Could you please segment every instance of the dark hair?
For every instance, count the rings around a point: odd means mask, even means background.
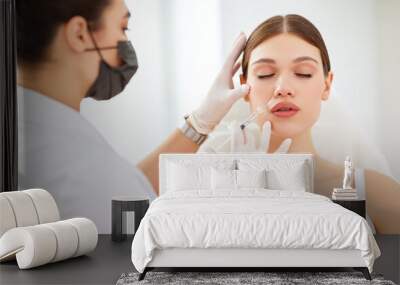
[[[245,47],[242,62],[242,71],[244,76],[247,77],[247,71],[251,52],[260,44],[266,40],[280,34],[287,33],[295,35],[299,37],[319,49],[321,55],[324,74],[327,75],[331,69],[329,57],[327,49],[323,39],[317,28],[307,19],[299,15],[293,14],[282,16],[275,16],[268,19],[262,23],[253,31],[249,37]]]
[[[20,62],[34,64],[40,62],[45,59],[48,48],[55,36],[56,32],[60,25],[64,24],[73,17],[78,15],[84,17],[88,22],[93,30],[98,29],[100,25],[102,13],[106,6],[110,5],[110,0],[16,0],[17,20],[17,57]]]

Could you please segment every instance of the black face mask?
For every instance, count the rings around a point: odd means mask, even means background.
[[[99,48],[96,43],[91,33],[90,34],[96,48],[86,49],[86,51],[97,51],[101,58],[99,75],[89,89],[85,97],[91,97],[97,100],[107,100],[122,92],[127,84],[138,69],[138,64],[135,51],[130,41],[119,41],[115,47],[109,47]],[[119,67],[111,67],[104,59],[100,51],[106,49],[118,49],[118,55],[125,63]]]

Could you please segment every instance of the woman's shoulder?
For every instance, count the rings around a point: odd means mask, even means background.
[[[393,178],[378,171],[372,169],[366,168],[357,168],[356,170],[360,173],[362,173],[364,177],[366,188],[373,189],[395,189],[400,191],[400,184]],[[328,179],[337,177],[338,178],[342,178],[344,174],[344,167],[340,165],[321,158],[322,157],[316,157],[316,166],[315,170],[317,175],[321,180]]]
[[[364,169],[364,173],[366,184],[368,188],[373,188],[380,189],[378,188],[391,189],[399,191],[400,191],[400,185],[398,181],[391,177],[372,169]]]
[[[320,156],[316,155],[314,160],[315,162],[315,171],[317,176],[322,176],[321,179],[326,179],[328,175],[330,177],[335,177],[343,175],[344,167],[320,157]]]

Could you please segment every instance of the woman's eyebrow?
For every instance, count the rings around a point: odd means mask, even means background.
[[[312,61],[318,64],[318,61],[315,59],[309,56],[301,56],[303,57],[299,57],[293,60],[294,63],[298,63],[304,61]],[[263,63],[267,63],[274,64],[277,62],[273,59],[269,58],[260,58],[252,63],[251,65],[252,65]]]
[[[270,58],[261,58],[255,61],[250,65],[253,65],[263,63],[267,63],[274,64],[276,63],[275,60],[274,60]]]
[[[311,57],[307,56],[301,56],[303,57],[299,57],[293,60],[294,63],[296,63],[304,61],[312,61],[318,64],[318,61],[315,59]]]

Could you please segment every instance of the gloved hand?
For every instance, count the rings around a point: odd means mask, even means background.
[[[271,125],[270,121],[265,121],[260,134],[259,126],[255,123],[251,123],[246,126],[243,130],[240,128],[240,124],[235,121],[229,126],[230,133],[231,135],[230,140],[231,144],[230,148],[231,152],[241,152],[245,153],[250,152],[255,152],[266,153],[269,147],[271,132]],[[285,139],[274,153],[287,153],[292,141],[289,137],[288,139]]]
[[[226,114],[237,100],[245,96],[250,90],[250,85],[244,84],[234,89],[232,78],[239,68],[240,66],[240,62],[236,62],[240,55],[246,43],[246,37],[244,33],[241,33],[236,41],[232,50],[226,60],[221,70],[217,76],[205,99],[199,107],[190,114],[188,120],[199,133],[206,134],[210,133]]]

